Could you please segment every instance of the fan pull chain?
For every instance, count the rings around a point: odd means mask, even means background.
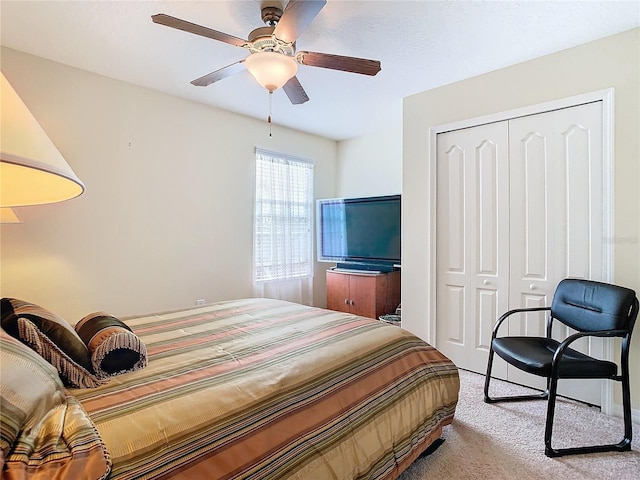
[[[273,91],[269,91],[269,113],[268,117],[269,135],[270,139],[272,136],[272,124],[271,120],[272,106],[272,97]]]

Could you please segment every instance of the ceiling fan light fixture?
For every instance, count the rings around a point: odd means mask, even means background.
[[[245,61],[246,68],[251,73],[258,83],[270,92],[282,87],[297,73],[298,65],[294,58],[277,52],[259,52],[250,55]]]

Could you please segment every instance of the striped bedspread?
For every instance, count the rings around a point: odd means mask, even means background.
[[[125,320],[147,345],[149,360],[147,368],[116,377],[97,389],[71,390],[92,418],[114,461],[109,479],[180,478],[201,479],[394,479],[431,443],[440,436],[442,427],[452,422],[460,384],[456,367],[442,353],[400,328],[367,318],[275,300],[248,299],[218,303],[189,310],[147,316]]]

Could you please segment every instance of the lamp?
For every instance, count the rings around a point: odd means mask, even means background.
[[[0,125],[0,207],[9,207],[44,204],[66,200],[80,195],[84,190],[84,185],[76,175],[3,74],[1,74],[0,95],[1,118]]]
[[[246,58],[245,62],[247,70],[253,75],[257,82],[271,93],[275,90],[282,87],[286,82],[296,74],[298,67],[297,63],[294,58],[284,54],[275,52],[266,51],[252,54]]]
[[[15,224],[22,223],[21,219],[17,215],[13,209],[8,207],[4,208],[0,208],[0,224]]]

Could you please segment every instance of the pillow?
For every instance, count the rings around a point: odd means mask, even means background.
[[[0,447],[5,460],[11,447],[21,431],[31,431],[47,411],[63,403],[64,399],[63,386],[57,372],[54,367],[32,350],[0,329],[0,364],[2,368],[0,395]]]
[[[97,377],[102,379],[121,374],[142,369],[147,365],[147,352],[145,344],[132,331],[126,324],[110,314],[103,312],[96,312],[86,316],[76,324],[75,329],[81,339],[87,346],[90,353],[92,366]]]
[[[4,464],[2,470],[2,478],[8,480],[20,479],[47,480],[54,478],[79,478],[79,474],[88,479],[105,479],[111,470],[111,459],[95,427],[78,401],[73,397],[67,394],[55,368],[32,350],[0,329],[0,363],[2,367],[2,381],[0,393],[0,458]]]
[[[91,363],[89,351],[72,327],[64,319],[45,309],[36,305],[13,298],[4,298],[0,301],[1,325],[6,332],[29,346],[56,368],[61,378],[67,385],[75,387],[92,388],[96,387],[103,383],[91,372]]]

